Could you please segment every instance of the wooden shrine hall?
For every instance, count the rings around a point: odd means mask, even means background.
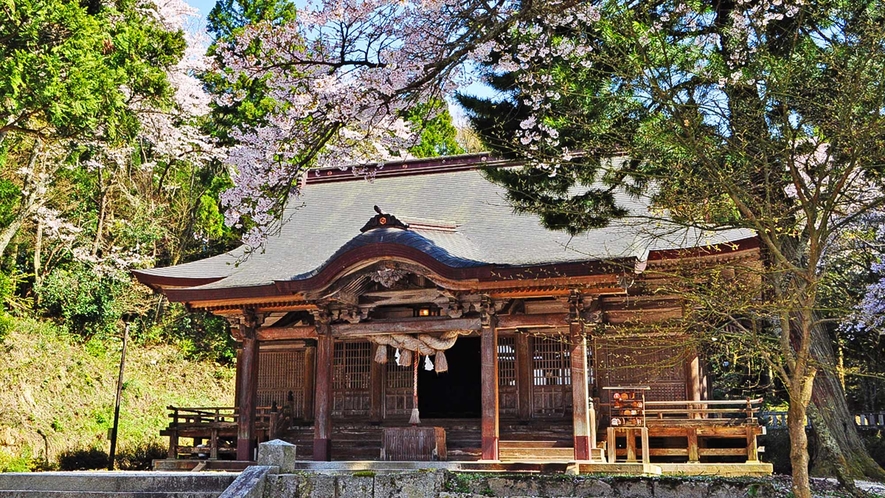
[[[685,304],[676,296],[654,294],[655,280],[676,265],[758,264],[760,246],[752,233],[739,230],[710,233],[675,228],[654,217],[644,202],[624,195],[618,199],[633,215],[577,237],[544,229],[536,216],[513,213],[501,188],[485,179],[484,168],[513,167],[484,153],[383,164],[370,182],[345,170],[310,171],[302,196],[293,200],[280,232],[245,258],[243,249],[178,266],[135,271],[138,280],[175,301],[228,318],[239,346],[234,407],[171,408],[170,458],[201,454],[213,459],[253,460],[258,441],[279,438],[296,443],[299,460],[420,460],[656,462],[691,463],[715,462],[758,463],[756,437],[761,431],[755,417],[759,400],[713,401],[704,362],[679,324]]]

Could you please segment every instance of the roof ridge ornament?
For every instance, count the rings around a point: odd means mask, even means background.
[[[388,213],[384,213],[381,208],[376,205],[373,208],[377,214],[368,221],[360,230],[361,234],[370,230],[378,228],[397,228],[405,230],[409,229],[409,225],[399,220],[394,216]]]

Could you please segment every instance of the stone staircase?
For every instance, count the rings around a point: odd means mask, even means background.
[[[502,462],[526,461],[533,462],[557,462],[570,461],[574,459],[573,435],[571,424],[558,421],[533,421],[529,423],[509,422],[502,422],[500,429],[499,456]]]
[[[334,460],[379,460],[384,426],[365,424],[351,424],[339,422],[333,425],[332,455]],[[428,419],[421,424],[425,426],[440,426],[445,428],[448,458],[451,461],[464,461],[479,460],[481,453],[481,433],[478,419],[448,419],[440,420]],[[296,445],[299,460],[312,460],[314,431],[312,427],[290,427],[285,433],[282,439]],[[408,425],[404,420],[401,425]]]
[[[0,498],[34,498],[38,497],[79,498],[218,498],[237,477],[234,473],[207,472],[42,472],[40,473],[0,473]]]

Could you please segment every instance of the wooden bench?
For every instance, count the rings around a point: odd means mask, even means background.
[[[238,427],[238,415],[236,407],[182,407],[168,406],[170,422],[166,429],[160,431],[160,435],[169,437],[168,459],[175,459],[180,457],[189,458],[197,457],[215,460],[221,455],[235,455]],[[285,427],[286,423],[283,413],[275,407],[258,407],[256,411],[256,432],[259,441],[265,441],[276,437]],[[181,437],[193,439],[193,444],[189,446],[180,444]],[[209,443],[204,446],[203,441]]]

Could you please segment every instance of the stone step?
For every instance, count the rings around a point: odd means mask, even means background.
[[[236,478],[238,474],[213,472],[127,472],[51,472],[29,473],[0,473],[0,497],[11,496],[3,493],[22,492],[69,492],[73,496],[78,493],[160,493],[155,496],[186,497],[201,498],[220,495]]]
[[[145,492],[139,491],[117,492],[96,492],[79,490],[75,491],[37,490],[32,491],[26,490],[4,490],[0,489],[0,498],[36,498],[40,497],[59,498],[217,498],[223,491],[203,492],[194,491],[192,492]]]

